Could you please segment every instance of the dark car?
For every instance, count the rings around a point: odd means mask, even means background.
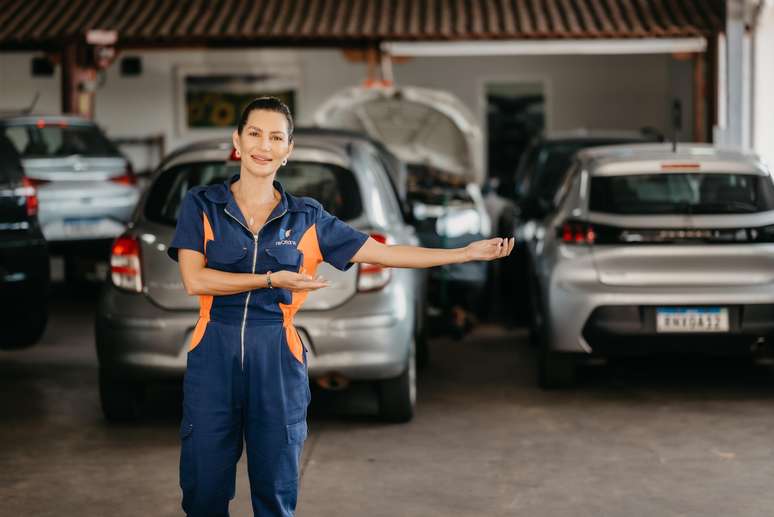
[[[48,249],[37,218],[38,202],[36,189],[24,174],[20,157],[9,140],[0,135],[0,291],[3,302],[3,309],[0,315],[3,327],[3,336],[0,340],[0,348],[6,349],[30,346],[38,340],[45,329],[48,314],[47,307],[50,278]]]
[[[512,314],[504,315],[507,319],[526,320],[530,307],[526,288],[530,274],[523,250],[526,242],[532,238],[533,223],[545,214],[562,182],[574,156],[580,150],[592,147],[622,144],[654,142],[663,140],[661,135],[654,130],[644,129],[640,131],[600,131],[578,130],[543,135],[533,140],[523,153],[513,176],[500,183],[497,193],[513,202],[509,209],[503,211],[497,224],[498,234],[516,236],[516,245],[512,254],[498,265],[499,285],[501,289],[499,296],[506,306],[513,309]]]

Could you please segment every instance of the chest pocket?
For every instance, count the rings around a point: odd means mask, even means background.
[[[247,249],[237,244],[232,244],[219,241],[210,241],[207,245],[206,252],[207,266],[219,270],[229,272],[241,272],[245,271],[245,264],[248,253]]]
[[[269,262],[273,262],[277,264],[277,270],[284,270],[299,271],[302,260],[302,253],[290,246],[281,246],[279,247],[267,248],[266,252],[270,259]]]

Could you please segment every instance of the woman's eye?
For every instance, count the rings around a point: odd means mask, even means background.
[[[279,136],[276,136],[272,138],[277,141],[282,141],[283,139],[283,138]]]
[[[256,132],[251,132],[250,131],[249,136],[256,137],[258,136],[258,133]]]

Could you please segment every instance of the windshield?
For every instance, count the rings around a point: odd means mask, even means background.
[[[516,195],[521,198],[525,197],[548,200],[553,199],[576,152],[587,148],[601,146],[624,144],[644,141],[630,138],[594,138],[585,140],[581,139],[549,141],[531,147],[520,163],[516,181]]]
[[[3,128],[4,135],[10,140],[23,158],[42,158],[65,157],[75,155],[90,157],[121,156],[119,152],[115,147],[96,126],[87,125],[45,124],[35,125],[11,125]]]
[[[320,202],[327,211],[344,221],[353,219],[362,213],[362,204],[359,189],[355,178],[351,171],[331,164],[316,162],[290,162],[278,171],[277,178],[287,192],[296,196],[308,196]],[[145,207],[145,215],[149,220],[164,224],[175,225],[182,200],[188,190],[197,186],[219,184],[239,172],[239,163],[219,161],[220,162],[194,162],[175,166],[163,172],[151,187]]]
[[[651,215],[660,214],[741,214],[774,210],[774,184],[769,176],[725,173],[656,173],[634,175],[591,178],[590,211],[617,214]]]
[[[19,181],[23,175],[23,170],[17,153],[13,146],[7,139],[0,136],[0,183],[4,184]]]

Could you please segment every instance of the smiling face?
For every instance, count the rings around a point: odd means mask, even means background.
[[[234,130],[232,139],[235,149],[240,153],[242,170],[260,177],[268,177],[274,175],[284,159],[288,158],[293,148],[293,143],[289,141],[287,120],[283,114],[272,111],[256,109],[251,111],[241,134]]]

